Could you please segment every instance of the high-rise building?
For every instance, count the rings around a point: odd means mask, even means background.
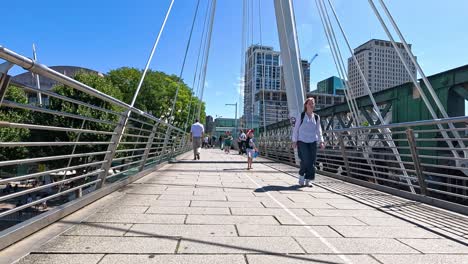
[[[310,65],[309,61],[305,60],[301,60],[301,64],[303,76],[303,83],[306,95],[309,91],[310,93]]]
[[[272,124],[288,118],[289,113],[285,86],[282,71],[282,66],[280,66],[280,53],[271,47],[257,45],[253,45],[248,48],[246,54],[244,84],[244,115],[242,119],[245,122],[244,127],[255,127]],[[306,60],[301,60],[302,72],[304,84],[304,92],[307,93],[310,89],[310,63]]]
[[[285,91],[281,90],[280,54],[271,47],[257,45],[253,45],[248,48],[246,54],[244,84],[244,116],[247,127],[252,127],[263,126],[263,124],[271,124],[288,117],[288,111]]]
[[[360,67],[368,83],[371,92],[379,91],[405,83],[411,81],[410,75],[407,72],[397,53],[393,47],[391,41],[373,39],[365,43],[354,49],[354,54],[358,61]],[[364,96],[368,94],[365,88],[365,84],[352,57],[348,59],[348,79],[351,92],[354,97]],[[411,71],[411,76],[416,77],[416,70],[415,66],[411,61],[408,53],[405,51],[402,43],[397,43],[397,46],[403,55],[405,61]]]

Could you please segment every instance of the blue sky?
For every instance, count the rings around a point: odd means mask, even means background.
[[[45,65],[72,65],[90,68],[105,73],[112,69],[125,66],[143,69],[171,0],[142,0],[138,1],[118,0],[82,0],[78,2],[46,0],[42,1],[2,1],[2,26],[0,30],[0,44],[16,52],[31,57],[31,44],[35,43],[38,50],[38,60]],[[468,64],[468,29],[466,20],[467,0],[452,0],[442,3],[436,0],[385,1],[409,43],[413,44],[413,50],[425,73],[429,75]],[[224,104],[239,101],[239,86],[242,25],[242,0],[219,0],[217,6],[204,97],[207,104],[207,113],[213,116],[234,117],[234,109]],[[311,65],[311,85],[313,89],[318,81],[337,74],[315,5],[314,0],[294,0],[301,57],[309,59],[316,53],[320,54]],[[176,0],[150,68],[172,74],[179,74],[197,0]],[[372,38],[387,39],[366,0],[335,0],[334,3],[352,46],[356,47]],[[273,4],[273,0],[256,0],[248,2],[253,6],[255,16],[249,34],[247,44],[260,43],[259,25],[261,19],[262,31],[261,38],[263,44],[279,48]],[[192,84],[202,24],[208,0],[201,0],[200,10],[183,78],[188,84]],[[18,68],[14,68],[12,74],[23,72]]]

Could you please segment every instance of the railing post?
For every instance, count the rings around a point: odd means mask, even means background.
[[[410,149],[412,156],[415,169],[418,180],[418,182],[420,189],[422,195],[426,196],[427,194],[427,188],[423,173],[420,165],[420,161],[417,149],[415,137],[413,129],[409,128],[406,131],[407,137],[409,144]]]
[[[145,165],[152,145],[159,123],[157,123],[154,125],[149,138],[143,155],[142,162],[139,169],[140,172],[143,171]]]
[[[121,137],[127,121],[129,117],[129,111],[131,110],[128,110],[124,112],[120,118],[118,123],[114,130],[114,134],[111,139],[111,143],[108,145],[107,152],[104,158],[106,162],[102,164],[101,168],[102,172],[99,173],[98,179],[100,179],[100,180],[97,184],[96,189],[100,189],[105,184],[105,180],[108,174],[108,172],[110,168]]]
[[[340,147],[341,152],[343,157],[343,160],[345,164],[346,170],[346,174],[347,172],[348,177],[351,177],[351,173],[349,163],[348,158],[346,154],[346,151],[344,141],[344,137],[343,133],[339,133],[338,136]]]
[[[10,79],[11,78],[8,74],[0,72],[0,105],[2,104],[3,100],[9,85]]]
[[[159,161],[160,163],[165,155],[166,157],[166,149],[169,139],[170,135],[172,132],[172,128],[168,123],[167,125],[168,127],[165,134],[165,138],[164,140],[162,149],[161,154]]]

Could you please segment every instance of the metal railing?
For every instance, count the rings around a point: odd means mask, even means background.
[[[4,140],[0,144],[0,224],[4,221],[12,222],[16,216],[19,224],[27,215],[35,216],[108,186],[125,180],[134,175],[149,173],[153,167],[190,149],[187,133],[147,113],[143,112],[99,91],[27,58],[17,54],[0,46],[0,58],[7,61],[0,65],[0,135]],[[23,85],[12,86],[7,84],[9,80],[8,71],[13,65],[21,66],[32,73],[44,76],[64,85],[60,90],[41,90]],[[38,106],[27,102],[23,97],[35,94],[48,97],[48,105]]]
[[[401,192],[458,204],[464,206],[468,205],[468,149],[462,146],[468,144],[468,116],[451,118],[367,127],[330,130],[323,132],[326,148],[318,151],[316,166],[320,172],[359,182],[371,187],[384,186]],[[291,146],[291,128],[288,121],[273,125],[258,137],[261,154],[268,158],[295,165],[294,151]],[[450,144],[443,137],[438,125],[450,136]],[[398,149],[399,159],[395,154],[394,148]],[[450,128],[449,124],[453,124],[454,128]]]

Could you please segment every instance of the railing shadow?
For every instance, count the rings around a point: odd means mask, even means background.
[[[467,218],[463,217],[451,212],[437,209],[418,202],[410,201],[392,195],[386,194],[370,189],[366,189],[359,187],[336,181],[320,182],[317,185],[336,194],[342,195],[348,198],[376,209],[380,211],[434,233],[463,245],[468,246],[467,240],[468,234],[468,223]]]
[[[283,186],[270,185],[262,187],[261,187],[254,190],[254,192],[261,193],[272,191],[297,191],[304,187],[300,186],[300,185],[287,186]]]
[[[270,255],[292,259],[307,261],[316,263],[333,264],[340,264],[340,262],[329,261],[312,258],[308,258],[297,255],[291,255],[287,253],[281,253],[244,247],[224,244],[221,243],[211,242],[193,238],[180,236],[168,236],[160,235],[153,233],[146,232],[133,230],[129,230],[124,228],[114,227],[104,225],[97,223],[82,222],[68,221],[59,221],[59,223],[68,224],[79,225],[83,225],[117,231],[123,231],[125,234],[125,236],[132,237],[127,235],[129,234],[142,235],[147,237],[151,237],[163,239],[179,241],[182,239],[186,241],[202,244],[221,247],[238,250],[247,251],[249,252]]]

